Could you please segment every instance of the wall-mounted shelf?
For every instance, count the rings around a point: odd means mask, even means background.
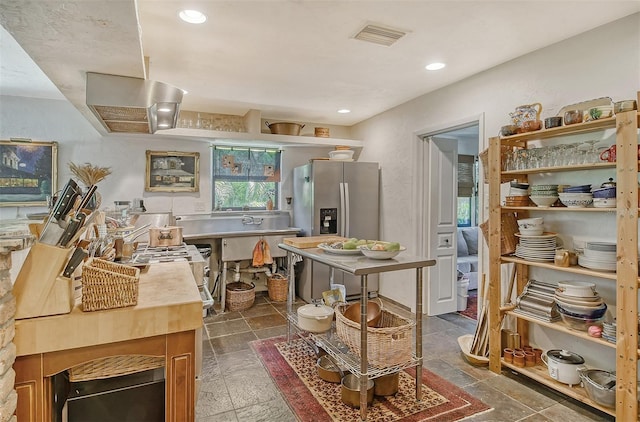
[[[262,132],[265,128],[260,110],[249,110],[244,116],[226,115],[221,115],[209,113],[200,113],[193,111],[181,111],[179,120],[181,124],[175,129],[158,130],[155,135],[176,137],[191,140],[205,141],[215,145],[233,145],[268,147],[334,147],[338,145],[359,148],[364,146],[363,141],[343,138],[318,137],[311,135],[304,135],[297,136],[266,133]],[[243,131],[237,131],[214,130],[220,124],[213,124],[208,128],[182,127],[182,120],[187,119],[194,122],[198,115],[209,121],[218,117],[229,120],[229,126]],[[334,126],[332,132],[348,133],[349,128]],[[316,125],[312,123],[308,123],[307,127]]]

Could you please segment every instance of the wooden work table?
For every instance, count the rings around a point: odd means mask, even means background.
[[[202,327],[202,301],[188,262],[153,264],[140,273],[138,301],[137,306],[84,313],[78,300],[70,314],[17,320],[15,324],[15,340],[17,358],[14,365],[18,398],[17,416],[19,421],[49,421],[51,417],[51,376],[80,364],[101,358],[123,355],[139,355],[165,357],[165,412],[167,421],[193,421],[195,417],[195,364],[196,330]]]

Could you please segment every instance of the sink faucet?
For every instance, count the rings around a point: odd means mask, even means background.
[[[252,216],[248,215],[243,215],[242,218],[242,223],[245,225],[258,225],[262,224],[263,220],[263,218],[256,218]]]

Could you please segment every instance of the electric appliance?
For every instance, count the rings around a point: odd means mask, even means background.
[[[332,234],[349,238],[378,240],[379,232],[379,194],[380,174],[379,163],[373,163],[334,160],[314,160],[307,164],[293,169],[293,224],[301,229],[300,236],[328,235]],[[330,283],[345,285],[347,296],[351,298],[360,297],[360,278],[340,271],[335,271],[331,280],[332,272],[327,265],[305,259],[303,269],[297,280],[296,292],[305,301],[322,298],[322,292],[330,289]],[[377,296],[378,284],[378,275],[368,275],[368,288],[369,296]]]

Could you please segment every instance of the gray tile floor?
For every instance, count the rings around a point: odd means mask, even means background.
[[[258,292],[254,306],[245,311],[220,313],[218,307],[205,318],[205,331],[203,337],[203,367],[202,382],[196,406],[196,422],[250,422],[257,421],[284,422],[297,420],[256,355],[249,346],[250,341],[286,334],[285,304],[270,302],[267,295]],[[424,334],[423,343],[424,367],[464,389],[493,408],[494,410],[470,417],[465,421],[494,421],[507,422],[516,421],[537,422],[550,421],[557,422],[614,421],[613,417],[595,410],[532,381],[505,370],[500,376],[491,372],[486,368],[470,366],[462,357],[457,341],[458,336],[475,332],[475,321],[455,313],[434,317],[424,317]],[[407,311],[386,301],[384,307],[402,315],[409,315]]]

